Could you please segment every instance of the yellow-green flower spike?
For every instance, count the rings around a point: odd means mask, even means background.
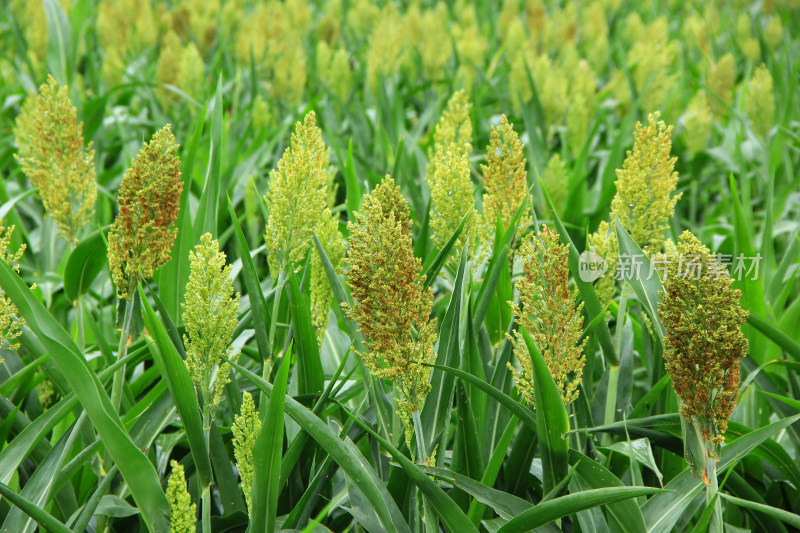
[[[168,480],[167,489],[166,493],[170,511],[170,533],[195,533],[196,529],[195,525],[196,521],[196,504],[192,503],[190,494],[188,492],[183,466],[173,459],[170,464],[172,470]]]
[[[261,421],[250,392],[244,392],[240,411],[234,418],[234,422],[232,427],[234,454],[247,506],[248,512],[252,510],[252,488],[254,475],[253,458],[253,450],[257,436],[261,426]]]
[[[769,18],[764,30],[764,38],[770,50],[775,50],[783,40],[783,29],[780,17],[774,15]]]
[[[485,164],[481,165],[484,181],[483,209],[484,221],[489,235],[493,235],[499,217],[504,228],[508,228],[520,206],[524,203],[523,212],[518,227],[521,232],[530,224],[530,208],[528,204],[528,192],[526,163],[523,144],[504,114],[498,126],[492,126],[490,141],[485,159]]]
[[[81,124],[77,119],[77,111],[70,101],[67,86],[59,87],[55,79],[50,75],[47,82],[40,87],[38,95],[27,100],[16,122],[15,134],[19,150],[16,159],[33,186],[38,188],[45,208],[57,225],[59,234],[72,246],[76,245],[79,231],[93,217],[97,191],[94,161],[94,152],[91,141],[85,148]]]
[[[692,98],[683,116],[683,125],[684,127],[682,137],[691,156],[706,148],[713,129],[713,116],[711,112],[711,107],[706,96],[702,91],[698,91]]]
[[[477,227],[477,212],[475,208],[473,191],[470,175],[468,152],[463,149],[463,145],[452,144],[444,149],[436,149],[433,174],[428,182],[431,196],[431,218],[432,238],[437,248],[442,248],[450,238],[464,217],[467,217],[465,225],[455,245],[455,250],[461,250],[468,238],[474,247]]]
[[[575,68],[569,70],[571,74],[570,91],[570,102],[566,119],[568,144],[572,154],[579,154],[587,139],[592,121],[595,115],[595,105],[596,77],[589,64],[586,60],[581,59],[577,61]]]
[[[0,287],[0,349],[6,348],[12,350],[16,349],[20,346],[18,340],[22,333],[22,328],[25,324],[24,318],[18,316],[18,310],[11,300],[6,296],[4,291]],[[23,254],[26,247],[23,245],[15,252],[11,252],[9,249],[11,237],[15,228],[14,226],[6,228],[2,223],[2,219],[0,219],[0,258],[8,264],[14,271],[19,272],[19,266],[17,263]]]
[[[118,197],[119,211],[108,235],[108,256],[113,280],[117,288],[118,298],[128,299],[131,286],[139,279],[149,279],[156,270],[168,262],[177,229],[172,227],[178,215],[182,185],[180,178],[180,161],[177,154],[178,148],[169,124],[154,135],[149,143],[145,144],[123,176]]]
[[[324,39],[317,42],[316,51],[316,72],[320,80],[342,101],[346,100],[350,92],[352,85],[352,69],[350,63],[350,56],[346,49],[342,47],[337,47],[334,51]]]
[[[732,54],[728,53],[722,56],[719,61],[712,65],[707,75],[707,79],[706,84],[711,94],[709,101],[716,116],[721,118],[726,112],[726,108],[731,104],[733,96],[733,88],[736,78],[736,71],[735,60]]]
[[[309,112],[302,123],[297,123],[296,130],[292,135],[290,145],[285,151],[275,170],[270,173],[269,189],[265,199],[268,217],[265,237],[270,268],[276,280],[279,272],[296,265],[304,259],[312,241],[312,235],[317,229],[327,204],[327,189],[329,166],[329,149],[325,146],[320,130],[317,126],[315,112]]]
[[[677,158],[671,157],[671,142],[672,126],[668,126],[662,121],[657,121],[659,113],[649,114],[647,126],[637,122],[634,132],[634,145],[624,161],[622,169],[617,169],[616,194],[612,202],[612,211],[617,217],[636,243],[648,254],[660,251],[664,241],[664,233],[668,228],[668,222],[674,211],[674,207],[682,194],[673,195],[679,176],[673,169]]]
[[[390,378],[397,387],[398,414],[406,430],[406,440],[409,445],[413,434],[412,414],[421,409],[425,398],[430,390],[430,369],[422,364],[431,362],[436,335],[436,319],[430,319],[433,293],[424,286],[425,278],[420,259],[414,257],[408,204],[392,179],[388,175],[372,193],[364,197],[361,212],[356,215],[356,222],[349,222],[350,245],[346,258],[346,278],[353,297],[353,305],[345,309],[346,315],[357,323],[365,341],[365,351],[359,355],[372,374],[379,378]]]
[[[190,274],[186,289],[186,300],[183,306],[183,320],[185,327],[184,343],[187,355],[186,364],[196,386],[202,395],[205,403],[211,406],[212,413],[221,398],[225,384],[229,381],[231,345],[233,333],[238,323],[239,294],[235,295],[230,277],[232,266],[226,263],[226,254],[219,251],[219,243],[207,232],[201,238],[201,242],[190,254]]]
[[[583,328],[582,303],[575,305],[578,299],[577,290],[569,288],[569,246],[560,244],[558,234],[545,226],[538,235],[524,241],[519,254],[523,262],[524,275],[516,281],[515,285],[520,294],[520,304],[509,302],[519,323],[529,334],[544,359],[565,404],[577,400],[585,359],[583,352],[587,339],[579,343]],[[514,374],[518,392],[530,404],[534,405],[534,381],[531,357],[521,332],[517,330],[511,339],[514,345],[514,352],[521,368],[521,373],[509,365]]]
[[[559,154],[555,153],[550,159],[544,171],[542,178],[547,191],[558,214],[562,211],[566,202],[569,185],[566,164]]]
[[[677,78],[673,66],[680,53],[680,49],[677,43],[669,40],[668,23],[666,17],[659,17],[647,26],[641,35],[633,44],[627,56],[627,63],[631,71],[635,87],[639,95],[641,110],[663,109],[670,91],[675,90]]]
[[[747,354],[748,342],[741,330],[749,315],[740,305],[741,291],[732,288],[733,281],[725,267],[716,258],[690,231],[684,231],[675,254],[669,256],[668,268],[658,312],[666,331],[664,342],[665,367],[672,380],[675,391],[682,402],[681,412],[686,419],[701,428],[703,440],[718,445],[713,448],[717,454],[738,396],[740,360]]]
[[[601,221],[596,232],[590,235],[588,239],[589,249],[600,256],[606,261],[607,267],[606,274],[595,281],[594,288],[596,293],[601,304],[605,309],[613,299],[615,295],[616,284],[614,276],[618,264],[619,256],[619,249],[616,234],[607,221]]]
[[[471,151],[472,133],[472,124],[470,118],[470,113],[472,105],[465,90],[461,89],[455,92],[448,102],[447,106],[434,130],[434,148],[446,149],[452,145],[456,145],[459,149],[463,149],[467,153]]]
[[[272,55],[273,73],[273,85],[276,97],[287,105],[294,107],[299,105],[302,100],[307,77],[305,50],[301,33],[297,31],[291,31],[282,36],[275,42]]]
[[[775,100],[773,88],[773,79],[768,69],[762,64],[757,67],[748,83],[745,98],[745,106],[747,115],[751,122],[755,131],[762,139],[766,139],[770,129],[772,127],[775,109]]]
[[[323,339],[329,320],[329,313],[333,296],[333,290],[330,284],[318,253],[315,249],[312,254],[310,297],[312,320],[319,343]],[[338,270],[344,257],[346,244],[339,230],[339,217],[326,209],[323,214],[317,234],[328,258],[334,268]]]

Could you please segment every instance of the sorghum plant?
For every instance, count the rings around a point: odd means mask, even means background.
[[[92,143],[85,147],[82,131],[82,124],[77,121],[77,111],[69,99],[67,86],[60,87],[53,77],[49,76],[47,82],[40,87],[38,95],[27,99],[20,114],[17,118],[15,132],[19,152],[15,156],[23,171],[34,187],[38,187],[45,208],[57,225],[59,234],[72,246],[76,245],[78,232],[93,217],[97,191]]]
[[[586,339],[579,343],[583,330],[582,302],[576,306],[577,290],[569,288],[568,245],[559,244],[559,234],[544,226],[538,235],[533,235],[522,243],[519,254],[522,260],[524,275],[515,282],[520,295],[520,304],[510,302],[519,325],[527,331],[544,359],[565,404],[576,400],[586,358],[583,353]],[[514,346],[514,352],[522,370],[518,371],[509,364],[517,382],[517,390],[528,403],[534,404],[534,381],[531,357],[521,332],[516,330],[510,338]]]
[[[421,261],[413,255],[409,206],[393,180],[388,175],[380,185],[364,198],[361,212],[357,214],[355,223],[349,223],[350,245],[346,258],[346,278],[354,300],[353,305],[345,309],[346,315],[357,323],[365,341],[365,351],[358,354],[375,377],[392,379],[397,388],[398,414],[405,428],[406,443],[410,445],[413,430],[412,417],[417,416],[431,387],[429,381],[430,369],[422,364],[431,362],[433,348],[436,338],[436,319],[431,319],[432,291],[424,287],[425,276],[421,272]]]
[[[617,170],[617,192],[612,202],[612,210],[637,244],[647,253],[660,251],[664,241],[664,233],[668,228],[668,222],[682,193],[673,195],[679,176],[673,169],[678,158],[671,157],[671,142],[672,126],[668,126],[662,121],[657,121],[660,114],[656,112],[649,115],[647,126],[637,122],[634,132],[634,145],[625,158],[622,169]]]
[[[747,115],[751,122],[755,131],[762,139],[766,139],[768,133],[773,124],[773,119],[775,111],[775,100],[773,88],[773,79],[768,69],[762,64],[757,67],[747,85],[745,104]]]
[[[741,332],[742,325],[746,322],[748,314],[740,305],[741,292],[731,287],[733,281],[724,266],[717,262],[716,258],[690,231],[685,231],[677,245],[676,254],[671,255],[658,312],[667,332],[664,341],[664,355],[665,365],[681,403],[681,413],[700,433],[712,457],[719,459],[719,449],[738,395],[739,375],[739,362],[747,354],[748,342]]]

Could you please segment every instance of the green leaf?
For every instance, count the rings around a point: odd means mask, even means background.
[[[296,341],[298,370],[298,395],[317,395],[322,393],[324,386],[324,376],[316,334],[312,322],[309,305],[299,286],[296,273],[291,273],[289,277],[289,286],[290,306],[293,336]]]
[[[461,234],[466,223],[469,213],[466,213],[452,235],[438,253],[427,261],[424,269],[425,281],[425,287],[430,288],[441,270],[445,264],[453,247]]]
[[[25,319],[28,326],[50,353],[53,360],[64,375],[103,441],[110,456],[118,466],[141,512],[146,524],[157,533],[169,531],[168,514],[168,504],[155,469],[148,459],[131,440],[96,374],[91,369],[85,357],[74,343],[71,337],[47,311],[17,275],[4,261],[0,261],[0,285]]]
[[[197,396],[193,382],[185,363],[177,351],[163,325],[159,320],[140,287],[139,292],[144,309],[144,318],[147,329],[156,342],[157,349],[153,350],[154,360],[159,367],[166,380],[171,395],[185,429],[194,463],[198,471],[201,488],[210,485],[213,479],[209,457],[205,439]]]
[[[51,533],[72,533],[66,526],[51,515],[28,500],[15,492],[5,484],[0,483],[0,495],[7,499],[11,503],[16,506],[32,518],[44,528]]]
[[[70,67],[71,33],[69,21],[58,0],[43,0],[45,16],[47,20],[48,30],[47,63],[49,72],[53,74],[60,85],[66,85],[70,82],[71,71]]]
[[[572,479],[580,482],[593,489],[600,489],[608,487],[623,487],[624,485],[608,468],[575,450],[570,450],[570,460],[576,471]],[[645,523],[640,509],[635,500],[631,499],[610,503],[605,505],[609,520],[615,531],[637,533],[645,531]]]
[[[492,385],[470,374],[454,368],[438,365],[430,365],[433,367],[453,374],[462,380],[482,390],[499,402],[521,421],[533,431],[537,431],[537,420],[527,408],[523,406],[512,397],[504,393]]]
[[[478,533],[478,531],[455,502],[416,465],[407,458],[389,442],[381,437],[374,431],[355,417],[346,409],[347,415],[353,417],[355,421],[376,439],[392,456],[400,465],[409,477],[419,488],[430,503],[433,509],[442,521],[447,532],[454,533],[464,533],[471,532]]]
[[[347,440],[343,441],[329,426],[314,414],[292,398],[286,396],[284,408],[287,414],[294,420],[331,456],[369,501],[385,529],[390,533],[410,533],[408,526],[402,519],[399,510],[393,500],[375,474],[368,462],[351,441]],[[255,374],[233,361],[233,366],[247,379],[267,395],[273,394],[273,386]]]
[[[569,430],[569,418],[560,393],[548,369],[545,361],[534,344],[527,331],[522,328],[523,337],[531,357],[533,370],[534,394],[537,413],[537,431],[541,447],[541,452],[543,476],[543,489],[545,493],[550,492],[567,475],[568,467],[568,440],[566,436]]]
[[[746,219],[733,174],[729,175],[729,182],[733,206],[734,224],[736,236],[736,247],[745,257],[756,258],[756,251],[749,229],[753,227],[753,221]],[[768,316],[761,280],[763,276],[746,276],[741,280],[744,303],[744,307],[760,317]],[[757,363],[762,365],[765,361],[764,337],[759,333],[754,332],[748,336],[750,343],[750,354]]]
[[[445,481],[456,487],[461,489],[468,493],[477,501],[492,508],[502,518],[509,520],[533,507],[532,504],[521,498],[490,487],[469,477],[445,469],[428,467],[424,467],[425,472],[440,480]]]
[[[705,485],[687,469],[664,487],[672,492],[654,496],[642,506],[642,511],[647,527],[648,533],[668,533],[674,526],[689,504],[703,489]],[[800,419],[800,415],[788,417],[753,431],[739,438],[722,448],[721,459],[717,466],[717,473],[724,471],[727,467],[745,457],[757,446],[791,424]]]
[[[454,390],[454,378],[450,375],[435,370],[431,376],[431,389],[425,400],[420,417],[426,439],[425,447],[427,452],[437,448],[442,449],[447,445],[447,431],[443,430],[448,427],[453,400]],[[436,363],[445,366],[459,366],[462,346],[459,325],[461,321],[461,306],[468,252],[468,242],[462,251],[460,264],[447,310],[439,331],[440,340]]]
[[[746,500],[724,493],[718,493],[722,498],[735,504],[742,507],[758,511],[772,517],[780,520],[795,528],[800,528],[800,516],[785,510],[776,508],[771,506]]]
[[[767,337],[798,361],[800,361],[800,344],[799,344],[763,318],[750,311],[748,318],[748,323]]]
[[[618,218],[614,216],[616,233],[619,246],[620,256],[624,255],[631,259],[631,265],[642,265],[632,269],[631,273],[626,272],[624,279],[634,290],[640,303],[648,314],[660,341],[662,341],[665,331],[658,315],[658,305],[660,301],[660,292],[664,290],[659,275],[653,268],[649,257],[645,254],[620,223]]]
[[[604,448],[625,455],[646,466],[657,476],[659,480],[664,479],[658,467],[648,438],[641,438],[628,441],[622,441],[613,443]]]
[[[346,204],[348,215],[348,220],[355,221],[354,213],[359,210],[361,205],[362,193],[362,189],[360,185],[355,171],[353,155],[353,143],[351,138],[348,143],[347,156],[344,172],[346,188]]]
[[[231,217],[231,223],[234,229],[235,245],[242,262],[242,273],[244,277],[244,283],[247,290],[247,295],[250,300],[250,306],[253,316],[253,323],[257,345],[262,362],[270,361],[272,352],[269,344],[267,323],[271,322],[270,314],[265,301],[247,242],[229,197],[227,199],[229,213]]]
[[[75,301],[82,294],[87,292],[93,282],[108,262],[107,250],[103,233],[98,231],[83,240],[73,249],[68,258],[64,271],[64,294],[71,301]]]
[[[499,529],[497,533],[524,533],[535,529],[558,519],[596,506],[609,504],[636,497],[663,492],[663,490],[647,487],[609,487],[605,488],[588,490],[543,502],[524,512]]]
[[[278,498],[280,489],[279,485],[283,444],[285,395],[290,367],[292,345],[290,344],[276,377],[274,387],[270,394],[264,419],[253,448],[253,464],[254,474],[250,532],[264,532],[271,533],[275,530]]]

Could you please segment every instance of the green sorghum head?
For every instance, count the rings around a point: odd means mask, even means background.
[[[191,497],[188,491],[183,466],[173,459],[170,463],[172,471],[169,477],[166,493],[170,511],[170,533],[194,533],[196,520],[196,504],[191,502]]]
[[[741,291],[732,288],[733,281],[725,267],[716,258],[690,231],[684,231],[673,255],[669,255],[668,268],[658,312],[666,331],[664,342],[665,367],[672,380],[676,393],[681,400],[681,413],[691,423],[697,424],[702,430],[704,440],[720,444],[727,427],[727,422],[734,408],[738,395],[740,361],[748,352],[748,342],[741,330],[749,315],[740,305]]]
[[[582,303],[575,305],[578,299],[577,290],[569,287],[568,245],[559,244],[559,234],[544,226],[538,235],[533,235],[523,243],[519,255],[522,259],[524,275],[514,283],[520,294],[520,305],[510,302],[519,325],[527,331],[544,359],[565,404],[572,402],[578,397],[578,390],[585,362],[584,350],[586,339],[579,343],[583,328]],[[534,383],[531,357],[521,332],[517,330],[511,339],[514,345],[514,351],[522,371],[513,369],[519,394],[530,404],[534,404]]]
[[[110,267],[119,298],[128,299],[131,285],[138,279],[149,279],[155,271],[170,260],[170,253],[178,229],[172,227],[178,215],[182,185],[180,178],[180,160],[177,154],[179,148],[171,131],[170,125],[166,125],[139,151],[131,166],[123,176],[118,195],[119,212],[108,234],[108,254]]]
[[[348,226],[350,232],[349,247],[345,261],[347,266],[346,278],[353,297],[353,305],[345,309],[346,315],[357,323],[365,341],[365,351],[359,355],[375,377],[392,379],[397,388],[398,413],[406,431],[406,441],[410,444],[413,428],[411,418],[414,411],[419,411],[431,387],[429,380],[430,369],[423,364],[431,362],[436,335],[436,319],[431,319],[432,290],[425,288],[421,262],[413,253],[409,208],[399,189],[388,175],[380,185],[364,197],[361,210]]]
[[[79,230],[90,221],[93,215],[97,192],[94,161],[94,152],[91,141],[85,148],[82,132],[82,124],[77,121],[77,111],[70,101],[67,86],[59,87],[55,79],[50,75],[47,82],[40,87],[38,95],[27,99],[21,113],[16,120],[15,134],[19,150],[16,159],[33,186],[38,187],[45,209],[57,224],[59,234],[73,247],[77,242]]]
[[[226,254],[219,250],[219,243],[207,232],[201,237],[201,241],[190,254],[190,270],[182,316],[185,327],[184,342],[187,355],[186,364],[197,387],[213,408],[219,403],[225,384],[229,381],[231,345],[233,333],[238,323],[239,294],[235,295],[230,275],[233,266],[226,264]]]

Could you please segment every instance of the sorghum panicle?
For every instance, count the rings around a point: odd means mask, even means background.
[[[488,234],[493,235],[499,217],[504,228],[508,228],[520,206],[524,203],[523,211],[517,230],[525,230],[531,222],[528,200],[528,190],[526,164],[523,144],[504,114],[498,126],[492,126],[490,141],[485,159],[486,163],[481,165],[484,181],[483,210],[484,221]]]
[[[757,67],[748,83],[745,98],[745,104],[747,115],[751,122],[755,131],[762,139],[766,139],[770,129],[773,124],[773,120],[775,109],[775,100],[773,88],[773,79],[768,69],[762,64]]]
[[[431,220],[432,238],[437,247],[442,248],[450,238],[464,217],[467,217],[463,230],[456,242],[455,249],[460,252],[468,238],[474,247],[477,225],[477,213],[474,202],[474,198],[469,166],[469,154],[456,144],[451,144],[444,150],[437,148],[433,164],[434,171],[428,182],[431,196]]]
[[[524,276],[518,279],[515,284],[520,294],[520,305],[509,302],[519,323],[529,334],[544,359],[565,404],[572,402],[578,397],[578,390],[585,362],[584,350],[586,339],[579,343],[583,329],[582,302],[576,306],[577,291],[569,288],[568,245],[559,244],[558,234],[544,226],[538,236],[532,236],[523,243],[520,253],[523,263]],[[510,339],[514,345],[514,351],[522,371],[518,371],[509,365],[515,376],[518,392],[530,404],[534,405],[534,381],[531,357],[521,332],[517,330]]]
[[[252,487],[254,475],[253,458],[253,450],[257,436],[261,427],[261,421],[250,392],[244,392],[240,411],[234,418],[234,422],[232,427],[234,454],[247,506],[248,512],[252,511]]]
[[[327,205],[327,188],[329,168],[329,150],[324,143],[321,131],[317,126],[315,112],[306,115],[303,123],[298,122],[289,147],[285,151],[277,166],[270,174],[270,184],[265,200],[269,218],[267,224],[265,238],[273,277],[286,268],[295,266],[303,260],[311,245],[313,232],[317,230],[323,213]]]
[[[45,209],[56,222],[59,234],[71,245],[76,245],[78,232],[93,217],[97,191],[94,161],[94,152],[91,141],[85,148],[81,124],[77,119],[77,111],[69,99],[67,86],[60,87],[53,77],[49,76],[47,82],[40,87],[38,95],[27,100],[16,122],[15,133],[19,150],[15,157],[33,186],[38,187]]]
[[[19,346],[18,338],[22,335],[22,328],[25,324],[24,318],[18,316],[18,310],[12,301],[6,296],[4,291],[0,287],[0,348],[6,348],[12,350],[16,350]],[[15,227],[11,226],[7,228],[2,224],[2,219],[0,219],[0,258],[8,264],[15,272],[19,273],[19,266],[17,263],[23,254],[26,247],[24,244],[15,252],[9,251],[10,240]]]
[[[192,503],[190,494],[188,492],[183,466],[173,459],[170,464],[172,470],[168,480],[167,489],[166,493],[170,511],[170,533],[195,533],[196,511],[196,504]]]
[[[312,254],[310,297],[312,320],[317,336],[318,341],[321,342],[329,321],[329,312],[333,295],[333,290],[330,284],[319,254],[315,249]],[[336,269],[340,267],[344,256],[346,244],[339,230],[339,217],[326,208],[317,231],[318,237],[332,266]]]
[[[225,384],[229,381],[231,344],[233,333],[238,323],[239,294],[234,295],[234,289],[230,278],[232,266],[226,263],[226,254],[219,251],[219,243],[208,232],[201,237],[201,242],[190,255],[191,267],[182,317],[185,327],[184,343],[187,355],[186,364],[196,385],[214,408],[219,403]]]
[[[425,288],[420,259],[414,257],[408,204],[391,178],[387,176],[379,186],[364,198],[361,212],[356,215],[356,222],[349,223],[350,245],[346,258],[346,278],[354,300],[353,305],[345,308],[346,315],[357,323],[365,339],[366,350],[359,355],[374,376],[381,378],[390,378],[395,384],[400,396],[395,398],[399,408],[398,412],[406,431],[406,440],[409,445],[413,434],[412,413],[421,409],[425,398],[431,387],[429,381],[430,369],[422,365],[431,361],[433,348],[436,338],[436,319],[430,319],[433,291]]]
[[[155,271],[169,261],[177,229],[172,227],[178,215],[182,185],[180,178],[180,161],[177,153],[179,148],[172,133],[170,125],[166,125],[139,151],[131,166],[123,176],[118,196],[119,212],[108,234],[108,254],[110,267],[119,298],[128,299],[131,284],[138,279],[149,279]]]
[[[668,222],[674,211],[674,207],[682,194],[673,195],[679,176],[673,169],[677,159],[670,156],[672,127],[667,125],[662,121],[657,121],[659,113],[649,114],[647,126],[637,122],[635,128],[633,149],[629,151],[621,169],[617,170],[617,192],[612,202],[612,211],[617,217],[636,243],[647,253],[660,251],[664,241],[664,233],[668,228]]]
[[[664,357],[666,369],[672,380],[676,393],[682,402],[681,413],[691,423],[697,423],[702,430],[704,440],[718,444],[722,442],[729,418],[734,408],[738,395],[740,360],[747,354],[748,342],[741,330],[749,315],[740,305],[741,291],[732,288],[733,281],[726,269],[706,247],[688,230],[682,234],[675,253],[671,254],[658,312],[666,331],[664,342]]]

